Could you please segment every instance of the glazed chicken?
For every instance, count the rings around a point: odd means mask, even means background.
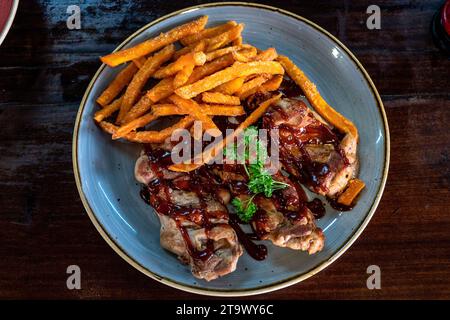
[[[161,246],[176,255],[184,263],[189,265],[194,276],[209,281],[234,271],[239,258],[243,252],[241,243],[254,259],[264,259],[266,252],[255,254],[253,249],[264,246],[255,244],[248,240],[248,235],[239,228],[240,221],[229,215],[227,205],[233,197],[244,202],[253,196],[248,187],[248,175],[241,164],[206,165],[188,173],[176,172],[167,169],[171,162],[170,152],[173,146],[167,142],[152,147],[137,160],[135,170],[136,179],[146,186],[145,199],[156,210],[161,223],[160,238]],[[249,222],[254,232],[254,240],[270,240],[274,245],[307,252],[313,254],[322,250],[324,246],[325,237],[321,229],[316,226],[315,219],[320,217],[326,210],[318,199],[309,202],[300,184],[305,186],[314,192],[332,198],[339,194],[354,175],[357,167],[356,150],[357,141],[350,136],[342,136],[336,132],[300,100],[283,98],[277,104],[270,107],[262,119],[262,128],[270,130],[278,129],[280,140],[279,149],[280,169],[272,176],[274,180],[285,184],[285,188],[274,191],[272,197],[266,197],[262,194],[255,195],[252,200],[258,209]],[[252,99],[267,98],[256,95]]]
[[[253,201],[257,204],[258,210],[250,222],[259,240],[269,240],[275,245],[281,247],[287,247],[296,250],[306,251],[311,255],[323,249],[325,238],[322,230],[315,225],[315,219],[313,214],[309,208],[306,196],[300,186],[281,174],[281,173],[274,174],[274,180],[288,184],[287,188],[275,192],[270,199],[261,195],[256,196]],[[250,196],[245,183],[247,179],[244,173],[236,167],[243,165],[227,165],[221,169],[217,168],[213,169],[214,174],[218,176],[222,182],[227,183],[233,196],[238,198],[242,201],[246,201]]]
[[[278,128],[280,139],[280,160],[285,170],[314,192],[332,198],[336,197],[346,187],[349,180],[354,177],[357,166],[357,159],[356,155],[357,143],[356,139],[350,135],[341,136],[330,128],[315,112],[311,110],[300,100],[284,98],[270,108],[269,112],[263,117],[263,127],[270,130]]]
[[[238,260],[242,253],[242,248],[233,229],[228,223],[228,213],[226,205],[230,198],[228,191],[218,186],[213,190],[201,187],[213,182],[207,174],[199,171],[195,174],[177,173],[166,170],[170,160],[170,153],[158,148],[140,156],[135,164],[135,176],[137,180],[147,186],[144,193],[146,201],[155,209],[161,222],[160,241],[162,247],[178,256],[183,263],[189,264],[193,275],[198,278],[210,281],[234,271]]]

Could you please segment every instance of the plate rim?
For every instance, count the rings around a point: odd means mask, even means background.
[[[0,31],[0,45],[2,44],[7,35],[8,34],[13,22],[16,15],[19,3],[19,0],[13,0],[11,9],[7,20],[4,26],[3,30]]]
[[[342,246],[337,249],[329,258],[321,262],[316,266],[305,272],[271,284],[257,287],[250,289],[225,290],[193,287],[159,275],[146,268],[130,256],[124,250],[105,229],[99,221],[91,208],[83,191],[78,166],[78,133],[81,121],[81,117],[89,94],[98,77],[107,65],[102,64],[92,78],[84,94],[77,113],[74,127],[72,143],[72,161],[76,185],[83,205],[91,221],[102,237],[118,255],[135,268],[147,276],[157,281],[174,288],[191,293],[213,296],[228,297],[248,296],[266,293],[285,288],[305,280],[321,271],[333,263],[352,245],[365,229],[376,211],[384,190],[389,170],[390,156],[390,137],[388,121],[382,100],[370,76],[356,57],[340,40],[323,28],[311,21],[301,16],[286,10],[272,6],[247,2],[236,2],[217,2],[191,6],[172,12],[154,20],[140,28],[124,40],[113,52],[118,51],[137,36],[149,28],[167,19],[195,10],[203,8],[226,6],[241,6],[262,9],[280,13],[304,22],[329,38],[343,49],[353,61],[363,75],[377,102],[378,110],[383,118],[385,141],[385,155],[382,179],[375,198],[368,212],[363,220],[355,229]]]

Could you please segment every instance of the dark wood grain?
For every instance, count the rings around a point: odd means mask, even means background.
[[[21,1],[15,22],[0,51],[0,298],[114,298],[187,299],[195,296],[165,286],[142,275],[111,250],[91,224],[79,199],[74,180],[71,161],[71,141],[74,121],[80,100],[90,79],[100,64],[97,57],[110,51],[127,36],[151,20],[178,9],[203,2],[169,1]],[[306,17],[324,27],[344,42],[363,63],[381,93],[389,120],[391,136],[391,166],[385,193],[374,217],[362,235],[342,257],[325,270],[304,282],[257,298],[341,299],[382,298],[397,299],[450,298],[450,112],[450,60],[435,48],[431,39],[430,26],[432,17],[443,1],[437,0],[418,1],[396,0],[375,1],[382,8],[382,29],[371,31],[365,27],[366,9],[373,1],[317,1],[281,1],[278,6]],[[65,26],[67,5],[79,4],[82,10],[82,29],[69,31]],[[82,290],[66,290],[66,267],[75,263],[82,268]],[[372,264],[380,265],[382,272],[382,290],[366,289],[366,267]]]

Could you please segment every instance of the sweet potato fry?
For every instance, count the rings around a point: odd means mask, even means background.
[[[139,57],[141,58],[137,58],[132,60],[136,65],[139,69],[142,68],[142,67],[145,63],[147,59],[144,57]]]
[[[303,91],[308,100],[316,111],[327,121],[332,125],[342,132],[352,134],[358,140],[358,130],[354,124],[331,107],[322,97],[316,87],[303,72],[303,71],[296,66],[287,56],[279,56],[277,60],[281,63],[288,74]]]
[[[228,54],[221,57],[203,65],[195,68],[191,76],[187,82],[187,84],[191,84],[222,69],[227,67],[233,64],[234,60],[231,54]]]
[[[171,136],[174,131],[178,129],[185,129],[192,125],[194,118],[190,116],[185,116],[185,117],[173,125],[160,131],[147,131],[131,132],[124,136],[123,138],[130,141],[140,143],[159,143],[164,142],[164,140]],[[98,124],[104,131],[112,135],[116,133],[119,128],[113,124],[105,121],[103,121]]]
[[[276,75],[274,76],[266,82],[261,85],[261,90],[259,91],[273,91],[278,90],[283,80],[283,76],[281,75]]]
[[[188,46],[206,38],[210,38],[218,35],[228,30],[237,25],[238,24],[234,21],[229,21],[224,24],[219,25],[215,27],[209,28],[204,29],[195,34],[182,38],[180,41],[184,46]]]
[[[147,92],[146,95],[153,103],[155,103],[169,97],[173,92],[174,91],[173,82],[174,78],[173,77],[169,77],[162,80]]]
[[[209,39],[208,41],[208,45],[206,51],[209,52],[213,51],[222,47],[226,45],[241,36],[242,31],[244,27],[244,24],[238,24],[238,25],[225,32],[214,37]]]
[[[172,63],[167,66],[162,68],[155,72],[153,77],[159,79],[168,77],[173,75],[182,70],[186,66],[192,64],[198,66],[203,65],[206,61],[206,55],[202,52],[192,52],[182,56]]]
[[[212,136],[217,136],[221,134],[221,132],[218,128],[214,123],[211,118],[207,116],[196,102],[190,99],[184,99],[175,94],[171,96],[170,95],[169,100],[181,108],[187,109],[191,110],[189,114],[198,120],[202,122],[204,131],[209,130]]]
[[[208,19],[207,15],[198,19],[179,26],[165,33],[162,33],[156,37],[145,41],[131,48],[121,50],[102,57],[101,60],[106,64],[112,67],[114,67],[122,63],[147,55],[167,45],[175,42],[189,35],[197,33],[204,29]]]
[[[234,59],[239,62],[243,62],[243,63],[252,61],[254,57],[246,55],[237,51],[233,51],[232,54]]]
[[[105,121],[101,121],[101,122],[97,124],[101,127],[104,132],[111,134],[111,135],[115,133],[118,128],[119,127],[109,122]]]
[[[130,110],[121,121],[122,125],[123,124],[127,123],[141,116],[146,113],[150,109],[153,104],[159,101],[168,97],[173,93],[174,89],[173,82],[173,77],[162,79],[162,80],[147,92]]]
[[[243,107],[241,106],[218,105],[201,104],[200,105],[201,109],[204,110],[205,113],[210,116],[237,116],[244,115],[245,111]]]
[[[352,204],[358,195],[362,190],[365,186],[364,182],[358,179],[354,178],[349,181],[347,187],[343,193],[339,196],[337,202],[344,205],[348,206],[352,205]]]
[[[96,112],[94,116],[94,120],[97,122],[100,122],[107,118],[115,112],[119,110],[122,102],[122,97],[119,98],[115,100],[109,105]]]
[[[235,79],[234,79],[227,82],[213,89],[213,91],[218,92],[229,95],[231,95],[240,90],[245,80],[245,77],[240,77]]]
[[[267,48],[269,49],[260,52],[254,59],[254,61],[270,61],[275,60],[278,56],[278,55],[275,48]]]
[[[194,69],[195,66],[192,62],[191,64],[185,65],[176,75],[174,79],[174,88],[177,88],[183,86],[189,79]]]
[[[96,100],[101,106],[105,106],[109,104],[125,87],[132,79],[134,75],[138,70],[138,68],[135,63],[131,63],[122,70],[119,73],[116,77],[111,83]]]
[[[283,80],[283,76],[281,75],[275,75],[270,79],[265,82],[261,85],[248,90],[242,93],[240,96],[241,99],[244,99],[257,92],[262,92],[273,91],[277,90],[280,86]]]
[[[143,127],[150,123],[158,118],[159,117],[151,113],[147,114],[142,116],[134,120],[127,123],[127,124],[123,125],[114,133],[112,137],[113,139],[117,139],[121,138],[125,136],[130,132],[134,131],[138,128]]]
[[[207,47],[208,39],[203,39],[205,40],[202,40],[197,43],[192,44],[186,47],[184,47],[176,51],[173,57],[175,59],[177,59],[184,55],[185,55],[192,52],[198,52],[202,51],[205,52]]]
[[[192,171],[200,167],[204,164],[209,162],[215,158],[228,144],[233,142],[238,135],[242,134],[243,130],[257,121],[267,110],[272,104],[277,102],[280,98],[282,94],[279,94],[261,103],[258,108],[255,109],[238,127],[233,133],[226,136],[224,140],[221,141],[211,148],[206,150],[200,155],[194,159],[194,163],[188,164],[175,164],[170,166],[169,169],[173,171],[182,172],[187,172]]]
[[[239,36],[239,37],[234,40],[233,39],[232,45],[237,46],[238,46],[243,44],[243,40],[242,36]]]
[[[224,48],[218,49],[210,52],[206,54],[206,59],[207,61],[211,61],[217,58],[225,55],[226,54],[234,52],[232,51],[237,51],[243,49],[249,49],[252,47],[249,45],[238,45],[236,46],[231,46]]]
[[[124,95],[122,103],[119,114],[117,120],[120,123],[123,118],[133,105],[135,103],[138,96],[145,84],[152,75],[162,64],[170,59],[175,51],[175,46],[172,44],[170,44],[152,56],[147,59],[145,63],[142,67],[134,76],[132,80],[128,86]]]
[[[236,94],[240,99],[244,99],[246,98],[253,93],[253,89],[258,88],[264,83],[268,81],[271,77],[271,75],[267,75],[265,74],[256,77],[244,83],[239,91],[236,92]]]
[[[241,77],[253,74],[263,73],[272,74],[284,74],[284,69],[278,62],[270,61],[260,61],[258,62],[240,63],[236,63],[232,66],[204,78],[192,84],[181,87],[175,90],[175,93],[186,99],[192,98],[203,92],[208,91],[222,84],[238,77]]]
[[[235,96],[227,95],[217,92],[204,92],[202,95],[202,101],[208,103],[222,104],[229,105],[240,105],[240,101],[239,97]]]
[[[176,129],[185,129],[191,126],[195,119],[191,116],[186,116],[175,124],[171,126],[160,131],[146,131],[136,132],[134,139],[142,143],[158,143],[162,142],[167,138],[171,136]]]
[[[201,110],[206,114],[210,116],[235,116],[244,115],[245,111],[242,106],[217,105],[200,104]],[[189,114],[191,110],[184,108],[171,104],[159,104],[157,105],[153,105],[152,108],[153,113],[159,117],[173,115],[180,115]]]
[[[175,60],[181,56],[190,52],[200,51],[211,52],[217,51],[226,45],[236,37],[242,32],[242,28],[238,25],[228,31],[227,31],[212,38],[207,38],[203,39],[196,43],[194,43],[177,51],[174,56]],[[229,48],[226,52],[218,52],[213,55],[211,55],[208,61],[212,60],[231,51]],[[246,46],[250,47],[249,45]]]

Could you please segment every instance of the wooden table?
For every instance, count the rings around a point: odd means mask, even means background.
[[[186,1],[107,1],[59,1],[21,1],[15,22],[0,51],[0,298],[114,298],[177,299],[202,298],[164,286],[148,278],[130,266],[109,247],[93,227],[80,201],[74,180],[71,158],[72,131],[79,103],[88,83],[100,64],[98,57],[109,52],[132,32],[156,18],[189,5]],[[353,51],[368,71],[382,96],[389,121],[391,137],[391,163],[389,177],[383,198],[374,217],[359,239],[340,259],[325,270],[304,282],[279,291],[254,298],[343,299],[359,299],[450,298],[450,60],[433,45],[430,33],[430,20],[443,1],[377,0],[315,1],[286,1],[279,6],[314,21],[338,37]],[[66,289],[66,267],[72,264],[80,265],[82,272],[82,290]],[[366,25],[366,9],[371,3],[381,6],[381,30],[367,30]],[[381,267],[381,290],[368,290],[366,286],[366,268],[373,263]],[[80,3],[82,22],[81,30],[67,30],[67,6]]]

